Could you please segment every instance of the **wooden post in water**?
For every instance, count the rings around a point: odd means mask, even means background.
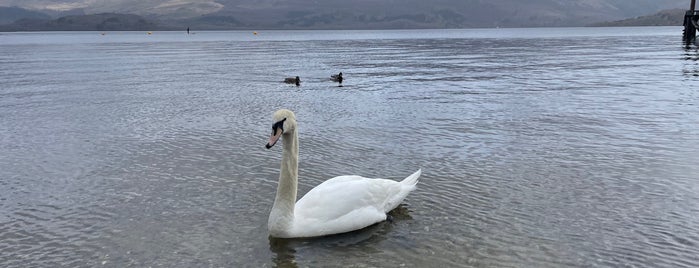
[[[684,21],[684,25],[683,40],[688,44],[694,41],[696,37],[697,26],[699,19],[699,14],[695,10],[696,0],[691,0],[690,9],[686,12]]]

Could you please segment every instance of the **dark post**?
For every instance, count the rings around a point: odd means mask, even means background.
[[[697,20],[699,20],[699,16],[695,10],[696,0],[691,0],[690,6],[690,10],[687,11],[685,15],[684,24],[683,40],[687,43],[687,45],[695,40],[697,28],[696,29]]]

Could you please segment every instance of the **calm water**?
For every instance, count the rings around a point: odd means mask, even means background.
[[[699,267],[699,51],[682,47],[680,27],[657,28],[603,28],[376,31],[303,31],[201,32],[190,36],[180,32],[64,33],[0,33],[0,266],[5,267],[309,267],[333,266],[370,267]],[[348,234],[315,239],[279,240],[267,238],[266,223],[276,188],[281,147],[265,150],[274,110],[284,107],[296,111],[300,129],[300,195],[330,177],[347,174],[400,179],[422,167],[423,175],[418,187],[393,214],[396,220]],[[342,71],[346,79],[343,88],[329,81],[329,75]],[[301,87],[282,84],[283,77],[301,76]]]

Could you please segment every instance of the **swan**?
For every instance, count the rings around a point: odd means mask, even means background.
[[[291,77],[287,78],[285,78],[284,82],[290,84],[294,84],[298,86],[300,85],[300,77],[298,76],[294,77],[296,78]]]
[[[270,236],[280,238],[312,237],[343,233],[364,228],[387,219],[387,213],[398,206],[409,193],[414,190],[421,174],[421,169],[399,182],[387,179],[374,179],[353,175],[338,176],[325,181],[312,189],[304,196],[296,202],[298,178],[298,143],[297,122],[293,112],[286,109],[280,109],[273,114],[272,134],[265,148],[271,149],[281,137],[283,147],[279,181],[275,199],[268,220],[268,229]]]

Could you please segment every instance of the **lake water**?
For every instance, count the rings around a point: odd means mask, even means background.
[[[569,28],[372,31],[280,31],[198,32],[189,36],[182,32],[65,32],[0,34],[0,266],[5,267],[620,267],[699,267],[699,50],[681,45],[681,27],[649,27],[645,28]],[[327,178],[346,174],[401,179],[422,167],[420,185],[393,214],[394,219],[353,233],[313,239],[269,239],[265,226],[275,193],[282,147],[263,149],[270,134],[271,114],[280,107],[295,110],[300,125],[300,196]],[[285,77],[301,76],[301,87],[281,83]],[[330,75],[344,72],[343,88],[329,80]]]

